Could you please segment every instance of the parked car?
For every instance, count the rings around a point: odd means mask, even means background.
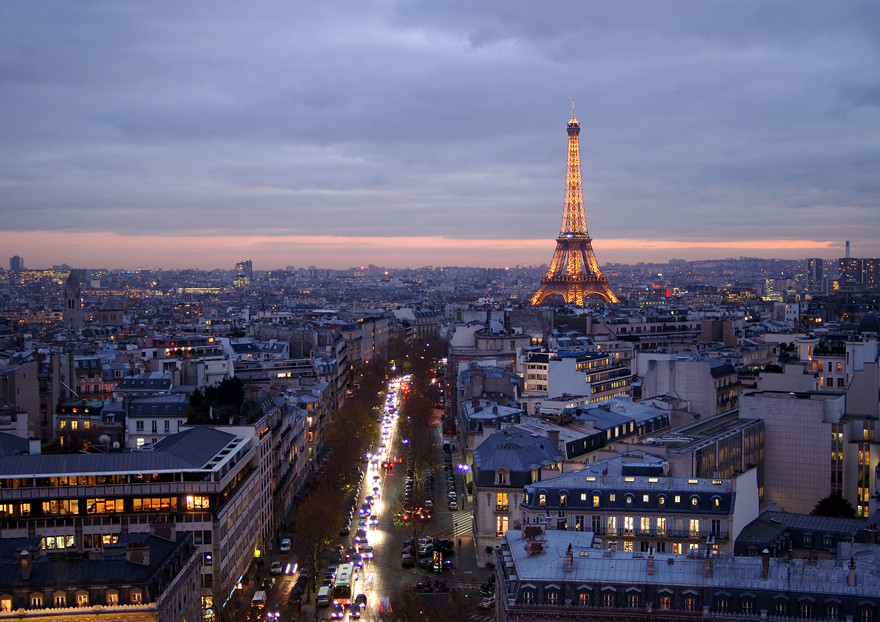
[[[274,575],[278,575],[282,574],[283,570],[282,565],[280,561],[273,561],[270,567],[270,574]]]
[[[401,556],[401,566],[404,568],[412,568],[415,564],[415,559],[411,553],[403,553]]]
[[[449,501],[448,505],[448,509],[451,511],[457,511],[458,509],[458,505],[457,501],[451,500],[453,501]]]

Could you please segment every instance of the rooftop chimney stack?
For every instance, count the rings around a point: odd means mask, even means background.
[[[854,561],[854,557],[851,557],[849,566],[849,570],[847,580],[847,585],[850,587],[855,587],[857,583],[856,578],[856,566]]]
[[[27,581],[31,573],[32,567],[32,557],[30,553],[27,549],[21,551],[19,559],[20,561],[20,576],[22,580]]]
[[[647,559],[647,572],[648,576],[654,576],[654,568],[655,560],[653,552],[653,548],[650,548],[649,555]]]
[[[769,550],[765,548],[762,552],[762,580],[768,580],[769,574],[770,558],[769,554]]]

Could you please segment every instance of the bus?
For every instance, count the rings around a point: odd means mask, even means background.
[[[347,606],[351,604],[353,584],[355,580],[355,566],[350,563],[344,563],[338,567],[336,576],[334,580],[333,589],[333,599],[342,603]]]

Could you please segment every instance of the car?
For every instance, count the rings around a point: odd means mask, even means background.
[[[421,579],[413,586],[416,592],[432,592],[433,588],[431,582],[426,579]]]
[[[334,601],[331,606],[330,619],[340,619],[344,618],[345,613],[343,603],[336,601]]]
[[[373,548],[370,544],[364,544],[363,546],[359,546],[359,551],[361,555],[362,559],[368,560],[373,559],[374,555]]]
[[[374,496],[378,498],[380,495],[380,489],[378,486],[374,486],[372,490]]]
[[[374,497],[371,495],[367,495],[365,498],[365,502],[369,504],[370,506],[374,505],[374,501],[375,501]]]
[[[426,557],[419,559],[415,564],[420,568],[424,570],[431,570],[434,562],[432,557]]]
[[[356,605],[358,608],[362,609],[366,608],[367,604],[367,596],[363,593],[359,593],[355,598],[352,605]]]
[[[372,527],[377,527],[379,524],[379,519],[376,515],[372,515],[369,520],[369,525]]]
[[[479,604],[477,608],[484,609],[492,609],[495,605],[495,597],[494,596],[490,597],[484,597]]]
[[[350,533],[351,527],[350,521],[348,521],[344,523],[343,524],[339,531],[339,535],[344,536],[344,535],[348,535]]]
[[[424,557],[431,556],[434,551],[434,546],[430,543],[426,543],[428,544],[419,545],[417,552],[419,557]]]
[[[364,518],[361,518],[357,521],[357,525],[358,529],[365,529],[368,524],[368,520],[365,516]]]
[[[280,552],[289,552],[291,549],[291,542],[290,538],[285,538],[281,540],[280,545]]]
[[[353,539],[356,543],[366,542],[368,537],[365,529],[359,528],[355,535]]]
[[[415,559],[411,553],[403,553],[401,556],[401,566],[404,568],[412,568],[415,564]]]
[[[348,615],[349,619],[360,619],[362,615],[360,610],[356,608],[352,608],[351,610],[350,608]]]
[[[448,509],[451,511],[457,511],[458,509],[458,502],[453,500],[448,502]]]

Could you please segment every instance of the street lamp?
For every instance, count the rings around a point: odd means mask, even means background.
[[[461,510],[465,509],[464,506],[464,502],[467,496],[467,488],[466,475],[470,468],[468,464],[461,463],[457,464],[457,469],[461,472],[462,476],[463,487],[462,494],[462,505]]]

